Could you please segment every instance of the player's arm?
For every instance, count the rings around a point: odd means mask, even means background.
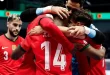
[[[63,17],[67,18],[69,15],[68,11],[66,11],[68,10],[62,7],[54,6],[48,6],[46,7],[42,8],[44,7],[40,8],[30,8],[24,11],[20,14],[20,17],[23,22],[30,22],[38,16],[38,15],[43,14],[49,13],[53,14],[57,14],[59,17],[63,19]]]
[[[74,30],[72,32],[70,31],[70,32],[72,36],[76,36],[77,37],[79,35],[84,35],[85,34],[92,39],[95,43],[100,44],[102,44],[103,43],[105,39],[105,35],[100,31],[92,28],[90,28],[86,26],[73,26],[69,28],[69,30]]]
[[[105,35],[92,24],[90,25],[90,28],[88,29],[85,28],[86,31],[85,31],[85,34],[87,34],[94,42],[98,44],[102,44],[105,41]],[[89,33],[87,33],[88,31]],[[95,33],[97,33],[95,34]],[[90,30],[89,30],[90,29]],[[91,29],[92,29],[92,30]]]
[[[12,59],[16,60],[20,58],[26,51],[19,45],[18,46],[13,52],[11,56]]]
[[[58,26],[58,27],[66,37],[70,37],[70,35],[71,37],[70,32],[68,32],[69,27],[62,26]]]
[[[39,35],[43,33],[44,31],[41,26],[37,26],[39,25],[36,26],[29,31],[28,34],[29,35]],[[69,35],[70,37],[70,32],[68,32],[69,27],[61,26],[57,26],[60,30],[61,31],[62,31],[64,35],[68,37]]]
[[[89,38],[91,38],[94,42],[98,44],[102,44],[103,43],[105,39],[105,35],[100,31],[95,29],[84,26],[85,27],[81,26],[76,26],[72,27],[73,31],[71,32],[72,31],[68,31],[70,28],[62,26],[58,26],[58,27],[66,36],[72,36],[73,35],[74,36],[79,34],[82,35],[86,34]],[[71,35],[72,32],[77,34],[74,35],[73,34]]]
[[[45,17],[41,19],[39,23],[43,29],[49,33],[52,37],[53,38],[57,41],[63,45],[63,46],[68,48],[68,50],[72,50],[74,46],[73,45],[64,35],[59,29],[57,26],[58,25],[55,25],[53,21],[51,21],[53,20],[47,17]]]
[[[100,60],[100,59],[104,58],[105,54],[105,48],[103,47],[99,49],[97,49],[91,46],[88,47],[88,48],[81,52],[83,53],[90,57],[92,57],[92,58]]]
[[[14,50],[13,51],[11,57],[12,59],[16,60],[20,58],[25,52],[31,49],[30,42],[31,44],[29,36],[25,36],[27,37],[19,44],[21,45],[17,45],[19,46]]]
[[[86,40],[78,39],[73,39],[75,40],[71,40],[76,46],[75,45],[75,50],[85,54],[86,55],[95,59],[102,59],[105,55],[105,48],[102,46],[93,42],[92,40],[89,40],[89,42],[84,41]],[[91,41],[91,42],[90,43],[90,41]],[[82,48],[82,46],[83,46],[83,47]],[[80,48],[80,49],[79,50],[79,48]]]

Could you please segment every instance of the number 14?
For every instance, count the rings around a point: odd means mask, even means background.
[[[61,50],[62,46],[59,42],[58,44],[55,55],[53,61],[53,66],[57,67],[61,67],[60,68],[63,72],[65,70],[66,62],[66,55],[65,54],[61,54],[62,50],[62,48]],[[49,66],[50,62],[50,58],[49,60],[50,56],[49,56],[51,51],[50,50],[50,42],[48,41],[44,41],[41,45],[41,49],[45,48],[45,70],[50,70],[50,64]],[[60,61],[59,59],[59,55],[61,59]]]

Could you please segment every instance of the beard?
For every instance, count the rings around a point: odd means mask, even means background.
[[[13,31],[9,30],[10,35],[13,37],[17,37],[19,35],[19,31],[17,30]],[[17,34],[14,34],[14,32],[17,32]]]

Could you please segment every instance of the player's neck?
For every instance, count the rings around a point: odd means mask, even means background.
[[[18,36],[14,37],[12,36],[7,32],[5,35],[9,40],[14,41],[16,40]]]

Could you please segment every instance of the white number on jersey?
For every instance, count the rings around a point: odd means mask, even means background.
[[[8,60],[8,52],[6,51],[4,51],[4,56],[5,54],[4,59],[4,60]]]
[[[105,59],[103,57],[102,62],[102,67],[106,66],[105,65]],[[102,49],[104,47],[101,45],[100,49]]]
[[[61,54],[62,50],[61,47],[62,49],[62,45],[60,44],[58,44],[55,55],[53,61],[53,66],[57,67],[61,67],[60,68],[63,72],[65,70],[66,62],[66,58],[65,54]],[[50,53],[50,49],[51,49],[49,45],[50,45],[50,42],[48,41],[46,41],[41,44],[41,49],[45,48],[45,70],[50,70],[50,64],[49,66],[50,62],[50,55],[49,57]]]

